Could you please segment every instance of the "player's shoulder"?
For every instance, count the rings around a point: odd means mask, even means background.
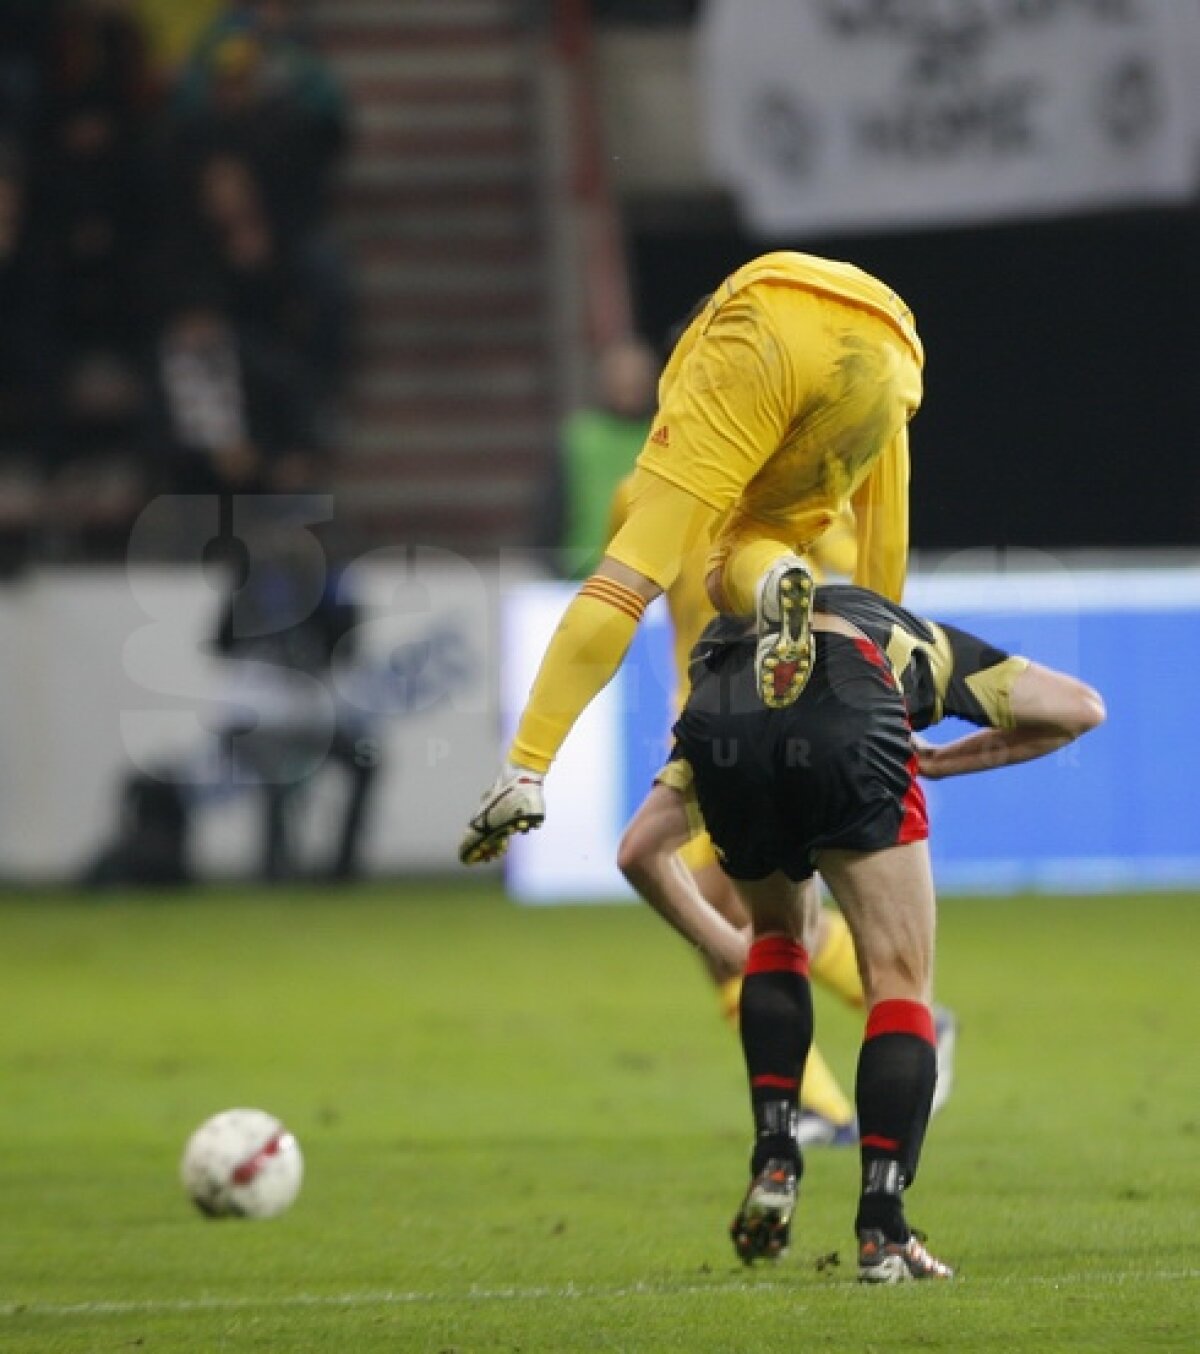
[[[744,643],[752,641],[754,634],[754,624],[746,619],[718,614],[704,628],[692,649],[689,658],[689,676],[692,686],[707,671],[718,665],[724,657]]]
[[[935,635],[934,623],[900,605],[869,589],[851,584],[826,584],[817,588],[814,603],[816,610],[839,616],[869,633],[884,631],[899,627],[924,642],[932,642]]]

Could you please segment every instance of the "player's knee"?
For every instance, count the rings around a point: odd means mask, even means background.
[[[868,1004],[873,1004],[881,1000],[897,999],[928,1001],[931,988],[932,955],[924,953],[922,947],[905,947],[876,943],[868,947],[868,953],[859,955],[864,991]]]

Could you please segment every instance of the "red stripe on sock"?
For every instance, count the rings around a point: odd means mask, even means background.
[[[768,936],[756,940],[750,947],[744,976],[749,977],[757,973],[781,971],[789,971],[808,977],[809,956],[804,947],[797,942],[782,936]]]
[[[763,1074],[752,1078],[750,1083],[752,1088],[766,1087],[787,1090],[795,1090],[799,1084],[798,1079],[768,1074]]]
[[[905,999],[892,999],[879,1002],[871,1008],[866,1025],[865,1038],[869,1039],[888,1034],[911,1034],[937,1046],[933,1017],[930,1008],[922,1003]]]
[[[901,1148],[898,1140],[874,1134],[861,1136],[860,1147],[871,1148],[891,1153],[898,1152]]]

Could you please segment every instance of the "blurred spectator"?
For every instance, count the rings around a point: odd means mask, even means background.
[[[43,75],[47,63],[54,18],[54,6],[42,0],[4,0],[0,5],[0,133],[22,148],[28,149],[40,115]]]
[[[22,159],[14,143],[0,143],[0,571],[6,572],[24,561],[40,516],[41,472],[52,405],[50,346],[45,324],[44,292],[45,270],[34,244],[27,211],[28,197]]]
[[[235,772],[247,773],[260,785],[262,797],[262,874],[271,882],[303,874],[294,823],[303,794],[324,765],[339,767],[347,787],[333,858],[320,873],[344,880],[358,873],[361,838],[371,790],[379,767],[375,743],[361,713],[341,699],[332,680],[335,670],[356,661],[355,629],[360,615],[341,570],[307,548],[297,548],[293,533],[264,531],[250,545],[250,568],[224,604],[215,645],[229,668],[227,739]],[[238,715],[239,709],[252,711],[250,720]]]
[[[144,126],[153,105],[153,84],[142,38],[128,0],[70,0],[58,7],[52,31],[45,82],[33,207],[39,244],[46,257],[39,305],[48,316],[56,416],[46,447],[48,545],[55,554],[64,547],[56,538],[73,536],[88,554],[118,552],[147,488],[137,462],[147,408],[142,356],[144,327],[140,266],[150,240]]]
[[[81,887],[92,888],[181,886],[193,881],[190,859],[191,816],[188,789],[174,782],[171,768],[163,767],[159,776],[132,769],[123,776],[117,796],[118,816],[113,835],[102,847],[80,876]]]
[[[45,125],[38,156],[35,210],[39,235],[47,242],[57,283],[58,321],[67,364],[77,355],[101,349],[132,360],[139,343],[138,266],[148,244],[147,181],[143,128],[151,106],[151,81],[140,32],[128,13],[128,0],[75,0],[62,8],[54,33],[52,64],[47,73]]]
[[[136,16],[132,0],[59,0],[59,4],[46,7],[54,15],[49,93],[51,101],[67,108],[87,100],[107,110],[128,131],[135,131],[156,98],[144,31]]]
[[[121,774],[117,827],[80,878],[85,887],[186,884],[195,878],[188,855],[197,816],[210,807],[250,793],[261,804],[259,875],[270,883],[307,876],[347,880],[360,874],[363,836],[380,762],[375,719],[340,694],[361,669],[356,633],[360,613],[342,569],[330,562],[306,529],[298,532],[283,520],[257,527],[240,541],[220,535],[208,560],[223,572],[225,592],[212,645],[225,670],[209,738],[176,763]],[[343,786],[331,853],[316,865],[299,832],[306,799],[329,767]]]
[[[218,303],[199,290],[195,297],[183,299],[169,315],[158,338],[153,363],[155,418],[153,449],[161,458],[155,478],[164,488],[177,493],[209,494],[222,493],[292,492],[312,487],[318,465],[304,377],[284,354],[239,333]]]
[[[151,492],[287,491],[310,488],[319,472],[318,450],[332,446],[345,361],[349,287],[342,257],[323,233],[324,186],[345,140],[345,107],[340,90],[284,0],[0,0],[0,571],[28,555],[120,555],[133,519]],[[143,11],[191,30],[194,46],[173,99],[173,118],[160,118],[164,73],[152,66]]]
[[[281,346],[303,367],[305,382],[316,411],[328,422],[344,371],[349,302],[348,287],[339,257],[315,234],[297,237],[281,230],[273,217],[261,183],[250,161],[218,151],[199,164],[195,188],[199,264],[220,283],[232,318],[241,333],[251,341]]]
[[[562,431],[559,459],[551,490],[554,499],[543,518],[543,545],[558,550],[561,572],[568,577],[584,577],[597,564],[607,540],[610,511],[617,485],[629,473],[648,433],[654,406],[659,360],[650,345],[637,337],[613,342],[598,357],[596,376],[596,401],[568,416]]]
[[[136,0],[136,11],[141,21],[156,69],[169,79],[174,77],[195,48],[200,36],[227,7],[227,0]]]
[[[306,38],[291,0],[242,0],[229,6],[203,35],[175,90],[174,107],[182,148],[198,160],[215,150],[232,152],[250,161],[265,186],[274,218],[301,232],[324,219],[331,174],[348,139],[345,98],[331,70]]]

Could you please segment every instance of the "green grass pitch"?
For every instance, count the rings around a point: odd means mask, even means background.
[[[1200,896],[944,902],[938,989],[962,1016],[957,1092],[933,1126],[909,1213],[962,1276],[952,1285],[866,1290],[853,1281],[851,1221],[857,1170],[855,1152],[811,1152],[792,1252],[775,1266],[745,1270],[734,1260],[725,1229],[746,1180],[747,1114],[737,1051],[691,954],[642,908],[518,909],[488,886],[196,893],[179,898],[21,899],[0,903],[0,1350],[40,1351],[428,1351],[432,1353],[607,1351],[1122,1351],[1200,1348],[1196,953],[1200,953]],[[185,1136],[207,1114],[242,1103],[284,1116],[306,1150],[306,1187],[292,1212],[271,1222],[204,1221],[181,1196],[176,1167]],[[860,1018],[819,994],[819,1039],[848,1085]]]

